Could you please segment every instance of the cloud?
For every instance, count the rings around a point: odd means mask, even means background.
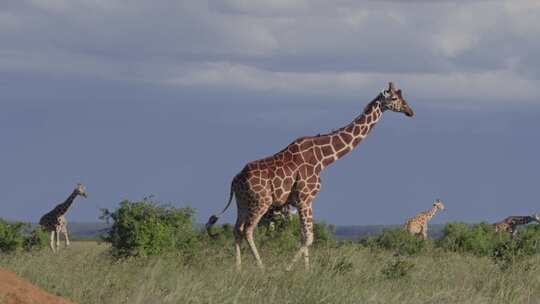
[[[522,102],[535,101],[534,96],[540,95],[540,90],[536,82],[521,77],[505,70],[472,73],[454,72],[445,74],[429,73],[414,73],[402,74],[394,73],[346,72],[340,73],[330,72],[310,73],[276,72],[262,70],[251,66],[239,65],[223,62],[209,63],[199,66],[186,68],[180,77],[168,79],[163,82],[168,85],[195,86],[231,87],[259,91],[282,91],[296,93],[323,94],[344,94],[350,96],[362,94],[372,91],[375,96],[385,86],[388,81],[395,81],[409,96],[425,99],[462,102],[465,100],[472,101]]]
[[[540,7],[537,1],[444,1],[438,2],[418,1],[413,5],[400,1],[373,2],[369,1],[254,1],[238,0],[216,1],[180,1],[166,0],[157,2],[106,0],[38,0],[18,1],[8,0],[0,4],[0,71],[4,74],[22,72],[34,74],[91,77],[103,80],[183,86],[232,87],[250,90],[270,90],[287,93],[309,94],[315,92],[336,95],[353,94],[364,89],[377,89],[389,79],[399,80],[415,92],[431,100],[440,100],[440,94],[450,99],[480,100],[484,101],[510,99],[517,101],[534,101],[540,76],[540,60],[534,54],[540,52],[540,25],[537,21]]]

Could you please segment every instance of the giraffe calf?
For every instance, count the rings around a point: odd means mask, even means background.
[[[423,212],[421,212],[414,216],[408,219],[405,224],[405,228],[410,234],[417,235],[421,234],[424,239],[427,239],[428,224],[429,220],[433,217],[438,210],[446,210],[441,200],[435,200],[431,209]]]

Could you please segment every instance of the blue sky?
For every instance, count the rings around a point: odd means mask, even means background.
[[[87,185],[89,199],[78,199],[67,215],[70,221],[95,221],[101,208],[113,208],[123,198],[136,199],[152,194],[161,201],[196,207],[200,222],[225,205],[231,179],[248,162],[277,152],[297,137],[329,131],[350,122],[379,91],[394,80],[417,115],[412,119],[386,112],[372,134],[354,151],[322,172],[323,187],[314,204],[315,218],[338,224],[397,224],[418,211],[429,208],[434,198],[441,198],[450,210],[436,217],[433,222],[460,221],[494,221],[506,216],[540,211],[537,192],[540,148],[536,133],[540,126],[539,77],[540,25],[537,21],[540,5],[535,1],[442,1],[435,4],[424,1],[271,1],[138,1],[127,3],[121,1],[7,0],[0,3],[0,136],[3,145],[0,161],[1,217],[32,221],[65,199],[78,181]],[[231,208],[224,220],[234,221],[236,210]]]

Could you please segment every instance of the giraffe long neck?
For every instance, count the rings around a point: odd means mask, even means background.
[[[52,211],[57,215],[55,216],[60,216],[64,215],[73,203],[78,194],[76,190],[70,194],[70,195],[66,200],[66,201],[56,206],[54,210]]]
[[[350,123],[347,125],[331,133],[320,136],[323,137],[328,137],[332,149],[322,149],[323,155],[322,166],[326,167],[351,151],[367,136],[382,116],[383,109],[378,96],[366,106],[363,112]]]
[[[434,205],[431,209],[426,212],[428,219],[429,220],[435,215],[438,210],[439,209],[435,206]]]

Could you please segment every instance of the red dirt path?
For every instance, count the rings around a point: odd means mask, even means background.
[[[15,274],[4,269],[0,268],[0,303],[3,304],[73,304],[73,302],[60,298],[45,291],[35,286],[19,277]]]

